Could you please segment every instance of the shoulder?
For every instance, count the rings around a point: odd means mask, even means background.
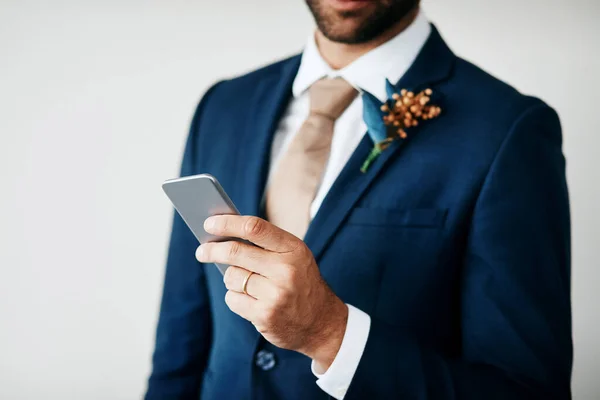
[[[211,86],[203,95],[194,113],[191,126],[191,133],[196,133],[203,126],[215,126],[231,120],[231,118],[222,118],[226,116],[232,117],[234,111],[239,118],[239,113],[247,108],[249,103],[255,102],[255,96],[269,84],[278,80],[285,72],[299,63],[300,55],[294,55],[239,76],[219,81]]]
[[[439,104],[442,109],[440,117],[430,123],[433,134],[420,138],[423,142],[435,147],[446,165],[454,165],[447,178],[451,180],[453,176],[463,183],[465,176],[470,176],[476,187],[480,187],[494,162],[500,156],[532,161],[537,159],[526,153],[537,147],[552,148],[554,153],[559,153],[562,142],[560,123],[556,112],[542,100],[536,97],[522,93],[514,87],[492,75],[471,63],[460,58],[455,58],[450,74],[446,80],[432,87],[440,95]]]
[[[549,105],[539,98],[522,93],[511,85],[493,76],[472,63],[460,58],[456,58],[451,79],[446,82],[441,89],[447,104],[447,114],[452,121],[453,126],[459,127],[466,135],[465,139],[471,141],[481,149],[487,147],[494,153],[509,135],[525,123],[529,122],[533,119],[540,119],[560,130],[560,125],[557,114]]]
[[[203,99],[206,103],[210,99],[210,105],[219,107],[226,105],[231,105],[231,102],[243,98],[247,99],[265,82],[281,76],[284,72],[284,70],[293,66],[299,62],[300,55],[294,55],[267,65],[239,76],[220,81],[213,85],[206,93]]]
[[[202,159],[209,160],[207,154],[217,152],[221,145],[223,152],[230,152],[233,145],[247,132],[253,131],[245,129],[253,123],[252,118],[256,107],[260,105],[265,93],[270,93],[283,76],[288,74],[298,65],[300,56],[296,55],[276,62],[239,76],[218,82],[208,89],[200,101],[193,115],[188,138],[188,145],[189,151],[203,155]]]
[[[503,120],[507,123],[513,122],[531,110],[543,107],[550,108],[548,104],[539,98],[528,94],[523,93],[504,81],[494,76],[466,60],[457,57],[454,69],[453,78],[456,86],[450,91],[455,97],[455,101],[473,110],[473,117],[480,113],[483,118],[488,118],[497,123]]]

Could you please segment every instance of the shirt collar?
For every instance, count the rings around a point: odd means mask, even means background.
[[[421,49],[427,40],[432,28],[423,12],[420,10],[415,20],[403,31],[388,41],[363,55],[347,66],[339,70],[333,70],[322,57],[318,49],[313,34],[309,39],[303,52],[300,67],[293,83],[292,90],[294,97],[298,97],[315,82],[324,77],[341,77],[359,90],[364,89],[376,96],[382,102],[386,100],[385,79],[389,79],[391,83],[396,83],[405,73],[416,58]]]

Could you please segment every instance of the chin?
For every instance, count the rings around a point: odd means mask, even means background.
[[[346,20],[329,27],[325,30],[321,29],[321,31],[325,37],[332,41],[336,42],[345,43],[356,43],[360,41],[362,24],[358,21],[350,21]]]
[[[419,0],[306,0],[307,4],[313,15],[319,29],[325,37],[336,42],[351,44],[366,42],[372,40],[380,35],[407,16],[412,10],[418,10]]]
[[[369,22],[372,14],[361,9],[361,12],[351,12],[347,11],[341,12],[334,10],[328,10],[326,18],[322,18],[317,20],[318,27],[325,37],[332,41],[336,42],[352,44],[361,42],[364,36],[365,30],[369,30]]]

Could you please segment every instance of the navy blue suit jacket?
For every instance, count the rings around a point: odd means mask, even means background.
[[[373,144],[366,134],[332,187],[304,237],[315,257],[325,280],[342,300],[370,314],[372,323],[366,348],[345,399],[569,399],[572,358],[570,299],[570,219],[560,125],[556,112],[538,99],[523,95],[452,53],[435,28],[418,57],[400,82],[400,87],[430,87],[442,95],[443,115],[416,128],[406,142],[393,142],[364,174],[359,169]],[[226,292],[221,275],[213,265],[200,266],[193,256],[198,243],[178,216],[174,219],[151,375],[145,399],[325,399],[329,397],[316,385],[308,357],[272,346],[263,339],[251,324],[230,311],[223,300]],[[217,177],[243,215],[262,215],[261,200],[267,175],[272,136],[289,99],[301,56],[295,56],[235,79],[219,82],[207,92],[195,113],[183,160],[182,175],[209,172]],[[262,349],[273,355],[275,364],[268,370],[256,366],[256,353]]]

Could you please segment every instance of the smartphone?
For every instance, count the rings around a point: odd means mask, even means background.
[[[203,229],[204,222],[209,216],[228,214],[241,215],[222,187],[214,176],[207,174],[199,174],[165,181],[162,186],[165,193],[172,203],[174,207],[197,239],[202,244],[209,242],[216,242],[241,239],[215,236],[208,233]],[[219,264],[215,264],[221,273],[224,274],[229,265]]]

